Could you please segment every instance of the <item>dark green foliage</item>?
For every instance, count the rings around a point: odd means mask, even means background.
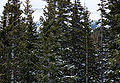
[[[1,59],[1,75],[0,79],[1,77],[0,81],[2,82],[9,83],[16,80],[13,79],[15,78],[13,77],[12,77],[15,70],[14,66],[12,65],[14,64],[13,60],[16,54],[17,47],[18,43],[16,41],[18,37],[19,39],[20,31],[20,25],[19,25],[20,23],[22,11],[20,9],[20,4],[19,0],[14,1],[12,0],[11,1],[9,0],[8,1],[4,7],[3,15],[2,20],[2,27],[0,33],[1,31],[0,35],[1,33],[0,37],[1,43],[0,48],[1,46],[1,53],[0,51],[1,55],[0,53]]]
[[[119,77],[120,71],[120,55],[120,23],[119,25],[120,20],[119,9],[120,1],[116,0],[101,0],[102,4],[99,4],[101,13],[101,17],[100,22],[101,26],[96,29],[92,32],[90,28],[89,12],[86,7],[83,7],[80,2],[80,0],[76,0],[73,2],[69,0],[45,0],[48,5],[44,9],[44,17],[40,17],[40,25],[39,29],[37,28],[35,23],[34,23],[32,14],[35,12],[31,9],[30,0],[26,0],[24,6],[25,8],[23,12],[20,9],[21,4],[19,0],[9,0],[4,7],[3,16],[1,17],[0,30],[0,83],[18,83],[16,82],[23,83],[120,83],[120,75]],[[106,10],[110,10],[107,13]],[[24,14],[24,16],[21,15]]]
[[[60,42],[61,40],[61,34],[60,36],[61,32],[59,26],[57,25],[56,14],[56,1],[52,0],[49,0],[47,1],[48,5],[44,10],[45,20],[44,19],[43,21],[41,17],[42,27],[40,29],[40,44],[41,48],[40,46],[41,50],[40,48],[41,52],[40,50],[41,53],[39,54],[41,59],[41,64],[40,68],[41,72],[40,70],[41,74],[39,76],[40,82],[54,83],[55,81],[55,83],[60,81],[61,73],[62,75],[61,69],[61,65],[62,63],[60,62],[61,54],[60,48],[61,48]]]
[[[37,33],[36,31],[37,27],[35,27],[35,25],[33,21],[32,15],[33,11],[31,9],[31,5],[29,5],[29,0],[26,1],[25,11],[24,13],[26,16],[26,18],[22,18],[21,15],[23,13],[20,9],[20,1],[16,1],[12,0],[10,1],[8,0],[8,2],[4,8],[2,20],[2,26],[0,29],[0,38],[1,42],[0,45],[1,53],[0,51],[1,59],[0,57],[1,65],[1,75],[0,79],[1,83],[2,81],[6,83],[15,82],[26,82],[28,83],[37,81],[38,65],[39,59],[37,55],[38,53],[37,37]]]
[[[67,35],[66,40],[67,38],[66,42],[68,42],[63,44],[66,44],[66,51],[65,60],[67,61],[68,69],[67,67],[68,71],[67,69],[68,72],[65,74],[70,77],[71,77],[72,81],[74,79],[73,83],[75,82],[79,83],[80,82],[85,82],[85,50],[86,52],[85,47],[85,42],[86,44],[85,37],[85,31],[83,21],[83,16],[84,10],[82,9],[84,9],[81,5],[79,1],[78,1],[73,4],[72,5],[70,12],[71,12],[70,19],[71,19],[70,22],[70,27],[67,29],[66,34]]]
[[[119,74],[118,70],[119,68],[119,64],[116,62],[120,62],[118,61],[119,59],[119,57],[118,55],[116,60],[115,58],[117,54],[116,53],[116,49],[118,53],[119,56],[119,44],[120,43],[116,43],[114,42],[119,42],[119,19],[118,21],[119,17],[119,10],[118,6],[120,2],[117,0],[101,0],[101,4],[99,4],[100,8],[99,10],[101,11],[101,20],[100,18],[101,25],[99,29],[98,27],[97,31],[101,32],[99,33],[98,42],[101,42],[98,44],[97,45],[101,47],[97,49],[99,53],[97,54],[99,55],[98,60],[98,64],[99,78],[99,82],[104,83],[117,83],[119,82],[118,78],[119,80]],[[117,71],[118,73],[115,72]]]
[[[120,72],[119,73],[120,69],[120,62],[119,64],[120,60],[120,55],[119,57],[120,53],[120,43],[119,39],[120,41],[120,35],[119,37],[120,31],[120,8],[119,10],[120,1],[118,0],[111,0],[113,1],[109,0],[108,1],[108,5],[107,9],[109,9],[108,15],[109,17],[106,16],[108,25],[109,25],[110,29],[110,34],[111,32],[110,37],[110,45],[109,45],[111,53],[110,55],[111,55],[110,59],[111,65],[111,71],[112,71],[114,72],[110,72],[109,77],[110,79],[111,77],[110,82],[112,79],[113,83],[115,82],[117,82],[115,83],[120,82],[120,74],[119,76]]]
[[[41,69],[42,71],[40,75],[40,81],[43,82],[58,82],[58,78],[59,79],[61,83],[70,83],[68,82],[74,83],[85,82],[86,74],[86,70],[88,71],[88,77],[89,81],[88,82],[95,82],[89,80],[95,80],[95,73],[94,75],[95,69],[94,70],[95,64],[95,57],[94,46],[92,46],[92,41],[90,35],[91,35],[89,25],[89,19],[88,21],[89,16],[88,12],[83,10],[85,9],[81,6],[80,1],[75,2],[74,4],[72,3],[68,0],[61,0],[57,1],[51,0],[47,0],[48,5],[44,11],[45,18],[44,21],[41,17],[42,28],[41,26],[40,33],[41,50],[40,57],[43,59],[41,65]],[[88,54],[88,56],[86,56],[86,51]],[[86,61],[86,58],[90,60]],[[87,67],[90,69],[86,69],[86,67]],[[88,46],[88,47],[85,46],[89,45]],[[87,63],[88,61],[89,65]],[[54,63],[54,67],[53,65]]]
[[[33,19],[32,15],[33,11],[31,8],[30,2],[31,1],[27,0],[25,2],[24,8],[25,6],[24,13],[26,17],[24,17],[21,24],[22,32],[20,37],[18,41],[19,41],[19,46],[18,44],[19,48],[18,46],[19,51],[17,53],[17,57],[15,58],[15,62],[16,62],[15,66],[17,70],[16,81],[20,82],[29,83],[33,82],[37,82],[38,78],[37,79],[37,74],[39,69],[38,65],[39,65],[38,48],[38,44],[37,39],[38,39],[37,32],[37,26],[36,28],[34,21],[33,23]]]

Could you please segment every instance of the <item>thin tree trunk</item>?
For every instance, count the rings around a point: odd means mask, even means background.
[[[101,78],[100,80],[101,82],[99,83],[103,83],[104,79],[104,67],[103,69],[104,64],[103,59],[104,59],[103,48],[103,15],[101,11],[101,29],[100,27],[101,33],[100,32],[101,36],[101,50],[100,55],[101,56],[100,59],[101,64],[100,62],[101,66],[101,72],[100,70],[101,76],[100,74]],[[101,4],[102,6],[102,10],[103,8],[103,0],[102,0]]]
[[[87,33],[87,29],[86,31],[86,83],[88,83],[88,44]]]

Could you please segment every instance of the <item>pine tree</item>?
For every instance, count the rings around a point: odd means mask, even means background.
[[[80,82],[88,83],[92,83],[96,82],[96,76],[95,76],[96,74],[95,65],[96,67],[95,62],[95,50],[91,36],[91,30],[89,26],[90,26],[89,13],[87,9],[86,11],[86,7],[82,7],[79,0],[75,0],[75,4],[74,2],[72,13],[73,11],[71,18],[72,16],[71,24],[72,24],[71,28],[72,27],[71,33],[68,34],[72,34],[71,44],[72,50],[72,55],[71,55],[72,57],[70,62],[73,62],[70,64],[74,64],[75,68],[74,73],[75,74],[77,78],[75,82],[79,83]]]
[[[2,20],[1,37],[0,35],[1,45],[1,56],[0,54],[1,58],[1,82],[7,82],[5,83],[15,82],[14,76],[15,74],[15,70],[14,63],[15,65],[14,59],[16,55],[17,51],[17,43],[16,41],[19,36],[20,27],[19,23],[20,24],[22,10],[21,12],[20,7],[20,1],[18,0],[8,0],[8,1],[4,7],[3,15]]]
[[[120,64],[119,62],[120,58],[119,54],[120,56],[120,46],[119,42],[120,38],[119,33],[120,35],[120,30],[119,25],[120,27],[119,23],[120,24],[119,18],[120,20],[120,8],[119,10],[120,1],[118,0],[107,0],[108,4],[107,3],[107,8],[109,11],[107,14],[106,18],[107,20],[107,24],[110,28],[110,41],[109,46],[111,54],[110,52],[110,59],[109,57],[111,65],[110,70],[112,71],[108,74],[109,76],[108,75],[109,79],[110,77],[109,82],[113,83],[117,82],[115,83],[119,83],[120,81],[120,77],[119,73],[120,75],[119,70],[120,72],[119,68],[120,70]]]
[[[94,68],[95,57],[93,47],[90,45],[92,44],[90,36],[90,30],[89,26],[88,15],[87,11],[84,12],[84,8],[81,5],[79,0],[75,1],[75,3],[73,4],[70,3],[69,0],[68,1],[66,0],[66,2],[64,1],[59,1],[58,6],[59,8],[58,17],[57,21],[58,20],[63,24],[59,24],[59,26],[63,31],[63,41],[61,41],[61,46],[63,50],[63,55],[62,59],[65,63],[64,69],[66,69],[62,72],[67,71],[64,74],[64,82],[72,82],[74,83],[85,82],[86,66],[85,68],[86,62],[86,54],[87,48],[88,49],[89,55],[90,53],[89,59],[90,57],[89,61],[94,61],[92,65],[92,62],[89,66],[90,69],[89,70],[90,72],[94,70],[92,67],[93,66]],[[89,76],[90,78],[94,77],[94,73],[91,73],[91,77]],[[90,40],[86,42],[86,39]],[[86,47],[88,43],[88,48]],[[86,37],[87,35],[87,39]],[[95,81],[95,78],[94,79]]]
[[[68,75],[71,79],[72,81],[73,79],[73,83],[75,82],[77,83],[81,82],[85,82],[85,42],[86,44],[85,39],[85,31],[83,21],[84,8],[81,5],[79,0],[75,0],[75,1],[72,5],[71,9],[70,13],[71,11],[70,20],[71,18],[70,22],[71,24],[69,29],[67,30],[70,32],[67,32],[67,36],[68,34],[67,38],[70,39],[66,41],[68,42],[67,48],[70,48],[66,51],[68,51],[66,55],[65,55],[66,57],[67,65],[69,65],[68,69],[67,72],[68,70],[67,77]]]
[[[116,49],[114,49],[115,45],[113,44],[115,36],[117,35],[112,33],[117,33],[118,31],[117,29],[113,28],[113,27],[117,25],[114,19],[114,14],[115,16],[116,10],[114,10],[118,8],[114,8],[113,4],[116,3],[116,0],[101,0],[101,4],[99,4],[101,8],[99,9],[101,12],[101,25],[100,30],[101,34],[100,32],[101,45],[100,43],[101,48],[99,50],[99,58],[98,63],[99,61],[98,66],[99,64],[98,68],[99,72],[101,72],[99,76],[100,77],[99,80],[101,83],[109,83],[107,82],[113,83],[117,82],[116,79],[116,78],[118,79],[119,78],[118,74],[114,74],[115,71],[113,70],[117,68],[116,67],[115,63],[113,67],[112,61],[114,63],[113,53],[115,53],[112,51]],[[109,12],[107,11],[108,9],[109,11]],[[111,10],[112,8],[112,12]],[[119,67],[118,65],[117,67]],[[119,47],[119,44],[118,45]]]
[[[70,41],[71,37],[70,39],[70,30],[71,32],[70,28],[71,29],[69,25],[70,24],[69,21],[70,9],[72,4],[71,4],[70,0],[60,0],[58,1],[57,2],[57,11],[58,9],[57,14],[57,23],[61,31],[61,36],[62,40],[60,42],[61,46],[60,50],[61,48],[62,55],[61,53],[62,57],[63,64],[62,71],[64,76],[62,78],[63,82],[73,82],[75,81],[74,77],[75,78],[71,72],[71,70],[72,64],[70,64],[70,60],[68,59],[72,58],[69,56],[71,56],[71,52],[70,43],[71,45]]]
[[[106,0],[101,0],[101,3],[98,5],[100,6],[99,11],[101,11],[101,20],[100,18],[99,22],[101,26],[96,29],[98,36],[98,41],[96,45],[98,48],[96,49],[97,51],[97,65],[98,77],[97,81],[98,79],[98,82],[102,83],[106,83],[107,82],[109,78],[108,79],[107,74],[109,71],[109,67],[110,65],[108,60],[110,55],[108,54],[110,53],[108,45],[109,43],[109,29],[106,25],[106,19],[105,18],[106,14],[105,9],[106,11],[105,7],[106,9]]]
[[[33,23],[33,19],[32,15],[34,11],[33,11],[31,7],[33,6],[30,5],[30,1],[28,0],[26,0],[24,6],[25,8],[23,14],[24,12],[25,17],[23,17],[21,25],[22,31],[22,33],[19,39],[19,48],[18,46],[19,52],[17,53],[17,57],[15,58],[16,66],[15,66],[17,70],[16,79],[17,82],[31,83],[32,82],[38,82],[38,78],[37,77],[39,69],[39,63],[38,50],[39,48],[38,41],[37,28],[34,22]]]
[[[62,82],[60,81],[62,76],[61,67],[62,62],[60,62],[61,54],[60,48],[61,48],[60,42],[61,40],[61,31],[57,23],[56,14],[56,0],[47,0],[48,6],[45,7],[44,12],[45,19],[43,21],[42,19],[40,20],[42,24],[41,23],[42,27],[40,29],[40,44],[41,50],[40,48],[41,53],[39,54],[41,58],[41,62],[40,71],[41,69],[40,73],[41,73],[39,76],[40,82],[54,83],[54,82],[58,83],[56,82]]]

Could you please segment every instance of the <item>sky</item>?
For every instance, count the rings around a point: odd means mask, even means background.
[[[97,12],[98,8],[99,8],[97,4],[100,3],[100,0],[80,0],[82,5],[84,5],[85,2],[85,6],[89,8],[88,9],[90,12],[90,19],[94,20],[98,20],[100,17],[100,12]],[[31,2],[32,7],[34,11],[35,11],[33,15],[34,17],[34,21],[39,21],[39,17],[43,15],[42,13],[43,13],[42,7],[43,9],[47,3],[45,1],[41,0],[30,0]],[[8,0],[0,0],[0,15],[2,15],[2,10],[3,12],[4,7],[3,7],[7,1]],[[26,0],[19,0],[23,2]]]

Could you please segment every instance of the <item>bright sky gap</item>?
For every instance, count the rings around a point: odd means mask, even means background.
[[[94,20],[98,20],[100,17],[100,12],[97,11],[99,8],[97,4],[100,3],[100,0],[80,0],[83,6],[84,6],[84,2],[85,4],[85,6],[89,8],[88,9],[90,12],[90,19]],[[46,2],[42,0],[31,0],[31,4],[34,11],[35,9],[34,15],[33,13],[34,19],[34,21],[39,21],[39,18],[38,17],[42,16],[42,14],[43,16],[42,11],[43,13],[42,8],[44,8],[46,4]],[[7,1],[8,0],[1,0],[0,5],[0,15],[2,15],[2,10],[3,12],[4,7],[3,7]],[[26,0],[21,0],[23,2]]]

